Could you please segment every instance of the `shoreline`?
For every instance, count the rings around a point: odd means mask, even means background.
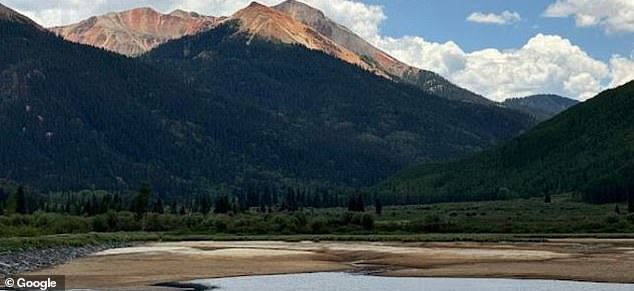
[[[184,282],[198,279],[264,275],[278,275],[323,272],[358,272],[371,271],[371,275],[395,277],[497,278],[516,279],[534,279],[610,283],[634,283],[634,239],[607,240],[595,239],[552,239],[542,243],[529,242],[517,243],[485,243],[463,242],[446,243],[362,242],[292,242],[270,241],[240,242],[197,241],[150,243],[127,248],[111,249],[64,264],[38,271],[31,274],[67,275],[67,286],[75,288],[118,288],[145,287],[168,282]]]

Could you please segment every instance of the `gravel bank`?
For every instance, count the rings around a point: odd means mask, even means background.
[[[41,249],[29,249],[0,253],[0,276],[23,273],[41,269],[65,263],[78,258],[113,248],[128,247],[132,245],[131,243],[114,242],[78,247],[57,247]]]

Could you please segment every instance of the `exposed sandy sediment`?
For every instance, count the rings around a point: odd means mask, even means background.
[[[573,280],[634,283],[634,240],[602,240],[564,239],[538,243],[419,243],[303,242],[296,243],[276,242],[196,242],[152,243],[141,246],[108,250],[56,267],[40,271],[37,273],[67,275],[67,286],[87,288],[109,287],[114,288],[148,286],[156,283],[218,277],[329,271],[348,271],[368,269],[381,270],[380,275],[393,276],[503,277],[510,278],[568,279]]]

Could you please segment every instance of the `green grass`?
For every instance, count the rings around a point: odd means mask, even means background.
[[[506,201],[474,202],[462,203],[448,203],[394,207],[385,208],[383,215],[377,219],[377,227],[398,223],[409,223],[426,219],[438,218],[444,225],[445,231],[471,233],[611,233],[618,232],[623,233],[634,232],[634,225],[628,221],[626,204],[609,204],[600,205],[577,202],[568,195],[559,195],[553,197],[552,203],[544,203],[543,198],[521,199]],[[617,214],[615,210],[618,205],[621,213]]]
[[[128,213],[115,213],[105,217],[80,217],[41,213],[25,216],[0,217],[0,251],[57,246],[70,246],[94,244],[110,241],[159,241],[214,240],[224,241],[241,240],[324,241],[394,241],[417,242],[440,241],[539,241],[549,237],[634,238],[634,215],[625,213],[626,205],[612,204],[597,205],[577,202],[569,195],[553,196],[553,203],[545,203],[540,199],[522,199],[506,201],[499,201],[400,206],[385,207],[382,215],[374,216],[373,225],[369,228],[362,225],[362,219],[371,215],[372,208],[365,214],[352,214],[342,209],[306,209],[299,213],[281,213],[263,214],[254,212],[231,215],[204,215],[196,214],[189,216],[165,215],[148,215],[146,227],[154,225],[162,227],[150,232],[141,232],[141,222]],[[115,231],[94,232],[96,228],[105,227],[103,223],[116,225]],[[615,212],[617,205],[621,213]]]

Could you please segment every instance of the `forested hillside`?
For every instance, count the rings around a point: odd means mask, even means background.
[[[268,189],[279,186],[317,187],[322,186],[357,187],[371,185],[412,163],[457,157],[489,147],[499,140],[511,137],[534,124],[531,118],[506,109],[453,102],[424,93],[413,87],[399,85],[323,53],[255,38],[250,42],[235,33],[235,25],[226,25],[212,31],[167,44],[142,60],[125,58],[102,50],[63,41],[29,21],[0,20],[0,121],[0,172],[2,176],[44,191],[94,189],[121,190],[136,189],[142,181],[149,181],[157,192],[167,196],[252,186]]]
[[[539,121],[543,121],[551,118],[573,106],[578,104],[579,101],[572,99],[555,95],[534,95],[520,98],[512,98],[505,100],[502,104],[506,107],[524,112],[534,117]]]
[[[402,196],[410,196],[422,201],[456,201],[501,199],[537,196],[574,191],[587,201],[601,202],[624,201],[634,190],[634,113],[634,81],[623,86],[603,92],[596,97],[574,107],[550,120],[543,123],[523,135],[472,158],[446,163],[427,164],[404,171],[383,184],[384,191]]]
[[[199,94],[178,83],[166,72],[161,72],[140,62],[85,46],[68,43],[31,25],[2,21],[0,25],[1,50],[0,105],[0,173],[18,182],[35,186],[43,190],[99,188],[112,189],[125,189],[136,188],[142,180],[149,180],[164,193],[174,193],[213,181],[227,181],[235,178],[237,171],[246,167],[242,153],[248,152],[257,155],[270,148],[286,151],[285,145],[295,141],[267,135],[268,130],[282,132],[290,127],[284,121],[256,108],[226,99],[215,93]],[[300,140],[308,138],[297,134],[293,137]]]
[[[166,44],[149,53],[144,59],[151,64],[177,71],[188,85],[206,92],[221,92],[235,100],[255,105],[292,123],[294,127],[331,135],[336,138],[313,147],[322,147],[331,144],[342,149],[355,145],[351,154],[372,152],[385,156],[389,163],[377,164],[366,170],[388,173],[398,167],[416,162],[452,158],[489,147],[497,141],[511,137],[532,125],[534,121],[525,115],[503,108],[449,101],[423,92],[414,87],[391,82],[359,68],[339,61],[327,55],[297,46],[285,45],[261,39],[246,39],[239,33],[236,24],[227,24],[213,30]],[[316,159],[316,172],[329,172],[338,168],[324,168],[334,163],[327,157],[312,156]],[[313,162],[304,160],[303,164]]]

